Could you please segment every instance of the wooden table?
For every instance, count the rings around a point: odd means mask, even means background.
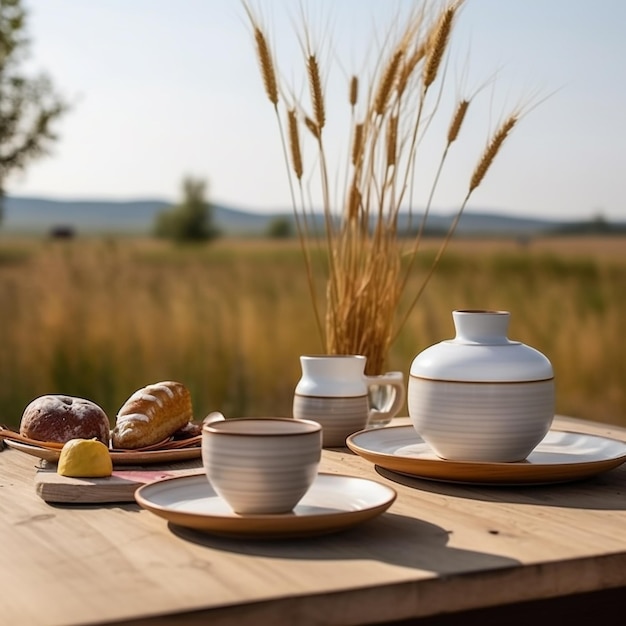
[[[36,460],[13,449],[0,452],[0,625],[31,625],[116,623],[135,624],[365,624],[385,623],[452,624],[544,624],[553,612],[561,623],[626,623],[626,465],[580,483],[534,487],[483,487],[455,485],[380,475],[372,464],[345,449],[324,451],[322,470],[367,477],[393,485],[399,497],[385,514],[350,530],[332,536],[275,542],[217,538],[168,526],[166,521],[134,505],[48,505],[33,491]],[[558,417],[554,426],[558,428],[608,436],[626,441],[626,429]]]

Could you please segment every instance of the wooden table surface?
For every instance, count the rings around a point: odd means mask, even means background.
[[[172,527],[165,520],[133,504],[95,505],[48,505],[35,492],[33,484],[37,459],[7,448],[0,453],[0,624],[31,625],[123,623],[152,624],[372,624],[423,618],[427,624],[457,623],[440,619],[468,610],[458,622],[466,625],[472,610],[563,597],[584,597],[587,592],[626,590],[626,465],[579,483],[529,487],[484,487],[447,484],[389,475],[346,449],[324,450],[322,470],[370,478],[393,486],[399,495],[387,513],[354,528],[334,535],[286,541],[226,539]],[[606,436],[626,441],[626,429],[557,417],[553,427]]]

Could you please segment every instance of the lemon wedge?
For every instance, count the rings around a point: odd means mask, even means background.
[[[57,469],[58,474],[70,477],[104,477],[112,475],[112,462],[108,447],[98,440],[94,439],[72,439],[65,443],[61,451]]]

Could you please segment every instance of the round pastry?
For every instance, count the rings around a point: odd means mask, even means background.
[[[110,421],[103,409],[91,401],[85,399],[62,395],[44,395],[33,400],[25,409],[20,422],[20,434],[35,440],[63,443],[73,439],[96,439],[109,447],[110,433]]]

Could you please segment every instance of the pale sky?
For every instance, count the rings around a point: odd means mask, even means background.
[[[290,210],[290,198],[276,121],[261,84],[250,29],[238,0],[24,0],[30,12],[27,30],[32,41],[28,71],[46,71],[74,107],[56,127],[60,137],[51,153],[8,181],[7,194],[65,199],[179,199],[182,177],[189,175],[209,181],[209,200],[243,210],[262,211]],[[626,0],[467,0],[455,29],[449,65],[451,87],[448,106],[464,84],[472,89],[498,72],[492,86],[482,92],[475,105],[478,112],[454,163],[435,199],[433,211],[453,212],[464,195],[467,181],[493,127],[508,110],[532,94],[551,95],[520,122],[467,209],[568,220],[587,219],[600,213],[609,219],[626,221]],[[319,38],[331,43],[348,74],[363,69],[364,49],[373,50],[374,34],[383,35],[397,11],[416,4],[409,0],[303,0]],[[278,64],[300,84],[300,55],[291,16],[298,15],[301,0],[254,0],[275,46]],[[339,80],[328,80],[328,117],[345,115],[346,95],[342,76],[327,54],[327,72],[339,73]],[[338,132],[334,153],[345,155],[346,141]]]

